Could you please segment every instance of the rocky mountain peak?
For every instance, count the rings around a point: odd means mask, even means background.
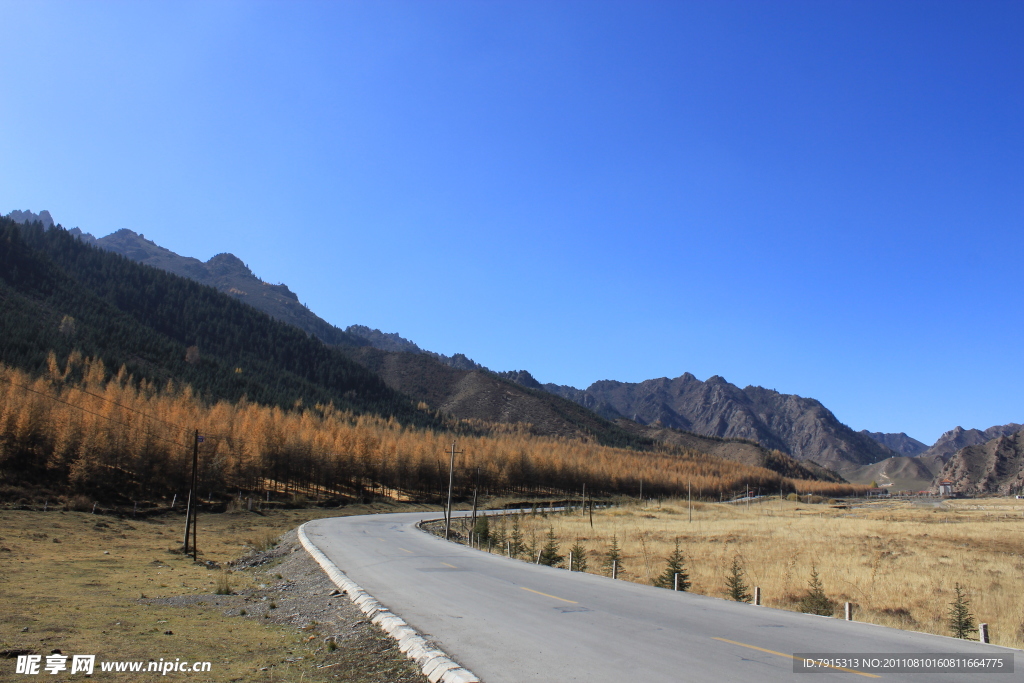
[[[44,228],[48,230],[56,225],[51,215],[48,210],[43,210],[36,214],[29,210],[22,211],[18,210],[14,210],[6,216],[18,223],[24,224],[33,223],[37,221],[41,222]]]
[[[543,389],[543,387],[527,370],[517,370],[495,373],[500,376],[524,387],[535,389]]]
[[[243,261],[236,256],[230,253],[221,253],[212,257],[206,264],[211,275],[216,276],[225,276],[236,275],[252,277],[253,273]]]

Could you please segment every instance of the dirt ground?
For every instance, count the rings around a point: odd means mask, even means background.
[[[404,504],[381,503],[330,510],[290,510],[199,515],[199,562],[180,554],[184,515],[180,514],[134,519],[79,512],[0,510],[0,681],[24,679],[15,673],[18,654],[46,654],[96,654],[95,676],[109,681],[138,681],[161,674],[100,672],[101,661],[157,661],[210,662],[209,673],[170,672],[166,676],[194,681],[236,681],[418,683],[426,680],[411,661],[344,596],[336,594],[334,586],[298,543],[294,529],[303,522],[319,517],[425,509]],[[42,670],[48,681],[79,680],[84,675],[65,671],[52,675]]]

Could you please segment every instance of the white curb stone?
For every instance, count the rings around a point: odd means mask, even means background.
[[[352,602],[377,625],[396,641],[400,650],[419,665],[422,672],[432,683],[481,683],[479,678],[453,661],[442,651],[427,644],[426,640],[402,619],[391,612],[341,572],[331,560],[311,542],[305,533],[303,524],[296,531],[302,545],[340,590],[346,593]]]

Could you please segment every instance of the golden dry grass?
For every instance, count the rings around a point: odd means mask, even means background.
[[[336,680],[361,681],[379,656],[353,652],[344,668],[316,669],[312,648],[301,631],[252,619],[225,616],[215,588],[226,578],[233,590],[249,588],[255,579],[250,572],[213,571],[169,550],[181,547],[183,514],[135,520],[77,512],[0,510],[0,595],[4,596],[0,617],[0,650],[29,649],[45,655],[58,648],[65,654],[97,654],[97,676],[100,661],[164,659],[213,662],[210,674],[188,674],[191,681],[301,681]],[[288,510],[262,514],[240,512],[199,516],[199,561],[212,560],[222,565],[244,554],[248,548],[274,538],[308,520],[326,516],[420,509],[424,508],[382,503],[334,510]],[[142,595],[151,598],[191,595],[206,597],[197,605],[174,606],[139,602]],[[0,658],[0,680],[14,672],[14,660]],[[103,673],[104,680],[136,681],[138,674]]]
[[[806,589],[812,565],[817,567],[829,597],[842,603],[853,602],[857,620],[906,629],[948,635],[947,612],[955,581],[967,587],[976,621],[989,623],[994,644],[1024,648],[1024,557],[1024,501],[1009,499],[858,503],[845,510],[827,504],[811,505],[777,499],[750,505],[694,504],[692,523],[688,518],[687,502],[624,506],[595,512],[593,530],[587,517],[579,513],[521,517],[527,540],[532,530],[539,541],[553,525],[564,555],[577,538],[588,550],[588,571],[601,572],[601,556],[615,534],[624,554],[622,579],[650,584],[662,570],[677,536],[681,543],[694,592],[719,597],[725,596],[725,578],[734,557],[740,558],[751,587],[760,585],[766,606],[795,610]]]

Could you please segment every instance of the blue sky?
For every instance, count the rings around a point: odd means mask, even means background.
[[[342,327],[355,323],[397,332],[439,353],[461,352],[494,369],[528,369],[540,380],[584,387],[599,379],[635,381],[690,372],[817,398],[852,428],[904,432],[931,444],[946,429],[1024,421],[1022,281],[1024,277],[1024,4],[1017,2],[310,2],[0,2],[0,211],[48,209],[60,223],[101,235],[128,227],[179,253],[204,259],[230,250],[267,281],[287,283],[314,312]]]

